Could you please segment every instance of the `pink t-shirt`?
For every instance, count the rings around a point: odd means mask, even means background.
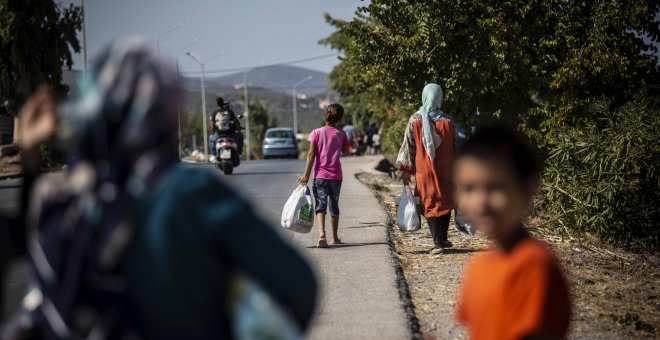
[[[342,170],[340,161],[340,157],[342,153],[342,149],[350,145],[349,141],[345,133],[340,129],[333,127],[326,126],[313,130],[309,136],[308,141],[316,145],[316,159],[314,167],[314,178],[319,179],[338,180],[342,180]]]

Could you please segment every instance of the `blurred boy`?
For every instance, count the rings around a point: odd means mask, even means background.
[[[548,247],[528,234],[523,227],[522,217],[526,209],[532,202],[538,187],[542,165],[537,153],[521,133],[501,127],[490,127],[480,131],[467,141],[457,156],[454,165],[454,182],[456,186],[458,205],[473,224],[493,241],[492,248],[473,257],[465,271],[457,307],[457,320],[467,326],[471,339],[557,339],[566,337],[571,313],[571,304],[567,285],[557,261]]]
[[[319,235],[318,248],[328,248],[325,232],[325,221],[326,211],[331,215],[332,235],[331,245],[342,243],[338,236],[339,208],[338,204],[342,181],[342,171],[340,159],[341,154],[349,151],[350,142],[345,132],[336,127],[342,120],[344,113],[343,107],[338,104],[332,104],[327,107],[325,114],[325,126],[312,131],[309,137],[310,146],[307,158],[305,173],[299,178],[299,182],[306,186],[313,166],[314,172],[313,191],[315,202],[317,220],[319,225]]]

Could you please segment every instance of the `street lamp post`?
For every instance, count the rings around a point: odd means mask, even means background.
[[[224,54],[224,51],[213,57],[208,59],[207,61],[203,61],[200,57],[193,52],[188,51],[186,54],[201,65],[201,87],[202,95],[203,131],[203,136],[204,152],[205,162],[209,160],[208,149],[208,142],[207,119],[208,119],[206,111],[205,78],[205,63],[207,63],[214,59],[218,58]]]
[[[248,91],[247,79],[247,75],[252,69],[244,72],[244,113],[246,124],[246,130],[247,152],[247,161],[249,161],[251,156],[250,130],[249,108]]]
[[[180,83],[179,63],[178,62],[180,53],[200,41],[199,38],[195,38],[192,42],[177,50],[176,55],[176,65],[177,87],[180,93],[181,92]],[[183,155],[182,144],[181,116],[181,102],[179,102],[178,107],[178,132],[179,144],[178,142],[179,148],[179,159]]]
[[[157,55],[160,56],[160,41],[162,37],[171,32],[183,26],[184,24],[183,22],[179,22],[177,25],[158,35],[157,40]]]
[[[293,85],[292,89],[293,101],[293,123],[294,135],[296,139],[297,137],[298,130],[297,117],[297,99],[296,88],[300,85],[312,79],[314,77],[310,75],[311,76],[309,76]]]

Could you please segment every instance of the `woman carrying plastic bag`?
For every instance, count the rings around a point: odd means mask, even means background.
[[[313,207],[312,198],[309,190],[306,185],[299,185],[293,192],[284,206],[281,218],[281,224],[283,228],[300,233],[309,233],[313,226]]]
[[[402,231],[412,231],[420,229],[421,225],[416,205],[414,196],[412,190],[407,186],[405,186],[399,200],[399,204],[397,210],[397,224]]]

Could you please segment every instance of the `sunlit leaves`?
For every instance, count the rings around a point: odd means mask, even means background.
[[[660,142],[656,136],[660,128],[660,107],[658,101],[641,94],[632,101],[617,109],[612,109],[611,101],[603,99],[594,102],[587,109],[600,118],[578,127],[565,127],[550,142],[544,181],[538,206],[545,211],[546,218],[553,220],[560,217],[572,229],[590,232],[617,243],[657,250],[660,245],[660,232],[655,225],[660,216],[657,198],[660,194]]]
[[[66,7],[51,0],[5,0],[0,2],[0,61],[0,97],[1,105],[5,106],[11,114],[15,114],[27,95],[40,83],[46,83],[52,86],[56,92],[63,94],[68,90],[61,82],[62,68],[72,66],[72,51],[78,52],[81,46],[78,41],[77,34],[81,27],[82,21],[80,8],[73,5]]]

